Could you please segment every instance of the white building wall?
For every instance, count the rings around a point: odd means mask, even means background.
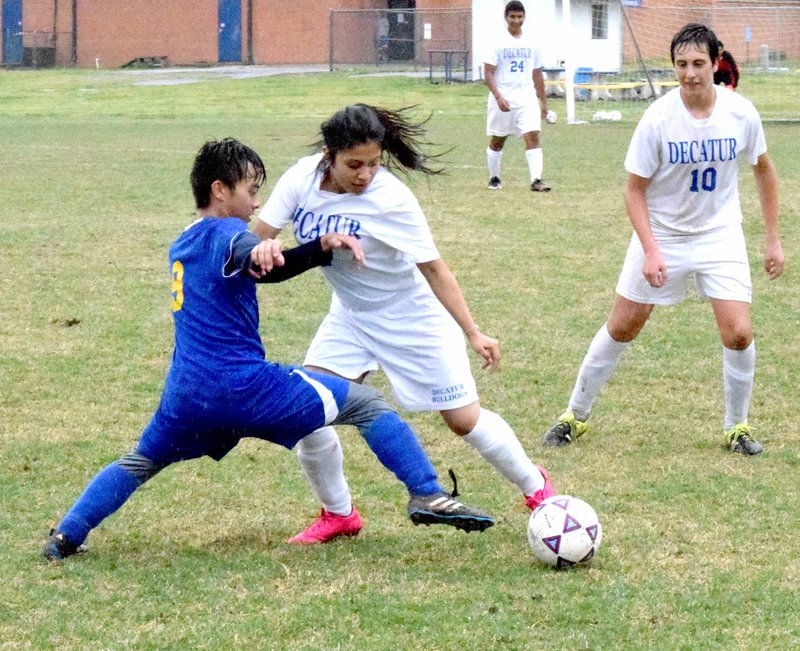
[[[522,0],[526,10],[526,19],[523,30],[533,34],[542,52],[545,67],[562,68],[568,60],[572,61],[572,68],[590,67],[596,70],[618,70],[621,62],[623,20],[618,0],[607,0],[609,16],[608,38],[603,40],[592,40],[592,4],[605,0]],[[505,29],[504,10],[507,0],[472,0],[473,79],[483,79],[483,60],[486,52],[494,40],[492,35]],[[571,18],[569,27],[565,28],[563,21],[563,10],[565,2],[569,2]]]

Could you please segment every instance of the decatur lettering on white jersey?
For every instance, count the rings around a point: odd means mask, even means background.
[[[358,237],[364,251],[366,261],[363,267],[356,266],[351,253],[344,250],[334,251],[332,265],[320,268],[335,290],[338,297],[347,308],[360,311],[381,309],[391,304],[400,304],[413,294],[433,294],[416,265],[438,259],[440,255],[435,245],[427,222],[417,200],[407,186],[390,172],[381,167],[364,193],[359,195],[347,193],[338,194],[319,189],[323,174],[319,170],[321,154],[302,158],[283,175],[258,217],[279,230],[291,222],[295,238],[300,244],[316,239],[331,231]]]
[[[496,67],[495,76],[495,81],[499,91],[509,103],[512,108],[516,108],[529,104],[535,97],[532,75],[534,69],[542,67],[542,57],[539,49],[535,47],[532,39],[523,34],[518,38],[511,35],[506,29],[495,37],[495,45],[485,57],[484,62]]]
[[[687,234],[704,232],[726,225],[741,223],[742,215],[738,191],[738,167],[744,162],[755,165],[759,156],[767,151],[766,142],[758,113],[751,102],[731,90],[715,86],[716,102],[712,113],[707,119],[696,119],[689,113],[680,97],[680,88],[674,89],[656,101],[646,110],[633,135],[625,161],[627,172],[652,180],[646,192],[651,224],[655,234]]]

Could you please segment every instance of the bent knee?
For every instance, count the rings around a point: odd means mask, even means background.
[[[134,450],[129,453],[122,456],[117,462],[118,465],[133,476],[142,483],[146,482],[154,476],[169,464],[159,463],[142,454],[138,450]]]
[[[752,332],[748,331],[743,331],[739,332],[732,332],[726,333],[723,337],[723,345],[727,348],[733,350],[743,350],[749,347],[753,340]]]
[[[441,411],[440,414],[451,431],[458,436],[465,436],[474,430],[480,416],[480,402],[476,402],[461,408]]]
[[[387,413],[395,411],[379,391],[372,387],[351,382],[345,404],[332,424],[347,424],[357,426],[362,432],[366,429],[378,418]]]

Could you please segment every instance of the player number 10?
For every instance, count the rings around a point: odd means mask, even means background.
[[[705,191],[711,192],[715,189],[716,183],[716,171],[714,167],[703,169],[702,176],[699,170],[695,169],[691,171],[692,180],[690,188],[691,192],[698,192],[700,188]]]

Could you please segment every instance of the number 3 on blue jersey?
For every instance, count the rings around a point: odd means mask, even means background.
[[[172,278],[171,282],[172,302],[172,309],[174,313],[181,310],[184,301],[183,282],[184,269],[182,263],[176,260],[172,266]]]
[[[524,72],[525,62],[524,60],[519,61],[515,60],[511,61],[510,72]]]

